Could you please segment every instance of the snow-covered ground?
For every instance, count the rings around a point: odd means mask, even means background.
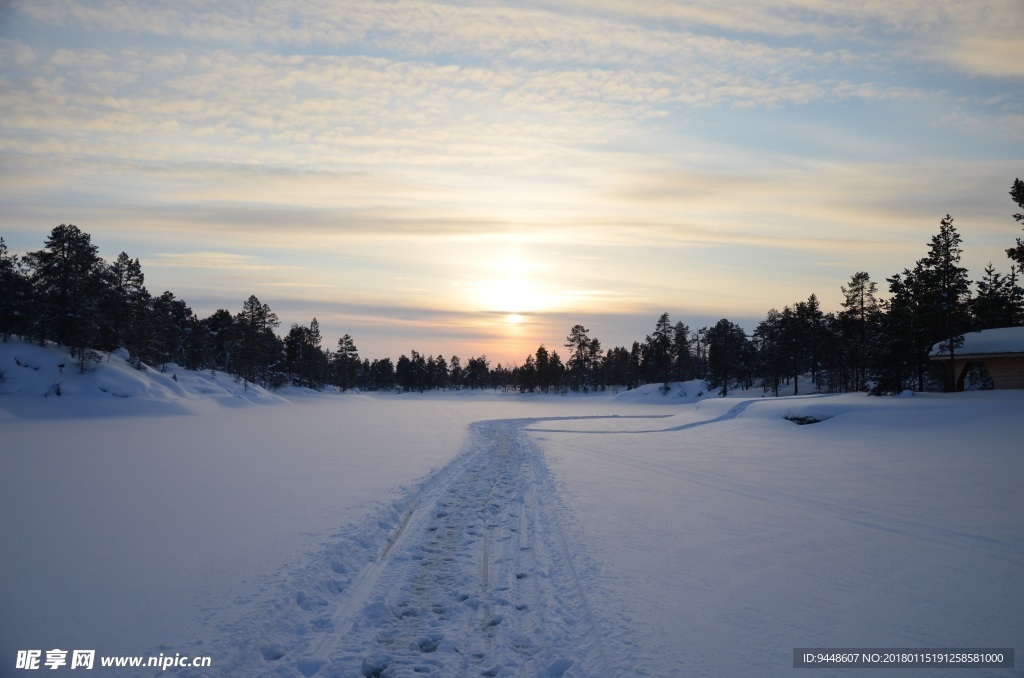
[[[731,676],[790,674],[796,647],[1024,647],[1024,453],[1024,390],[880,399],[859,395],[762,398],[756,392],[723,399],[697,395],[699,384],[678,385],[665,397],[654,386],[615,395],[558,396],[470,393],[400,395],[268,393],[217,375],[134,369],[115,355],[81,377],[53,349],[12,342],[0,347],[0,545],[0,675],[14,675],[18,650],[94,649],[98,656],[210,655],[212,667],[169,673],[202,676],[316,675]],[[927,675],[1023,675],[1019,669],[926,671]],[[160,669],[97,668],[98,675],[158,675]],[[815,669],[813,675],[848,675],[850,670]],[[41,395],[60,380],[62,395]]]

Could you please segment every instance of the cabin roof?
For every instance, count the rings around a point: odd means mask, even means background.
[[[1006,328],[997,328],[964,334],[964,342],[962,346],[955,349],[956,358],[975,355],[1012,354],[1024,354],[1024,327],[1010,327]],[[930,353],[930,357],[949,356],[948,348],[944,350],[940,349],[941,342],[934,345]]]

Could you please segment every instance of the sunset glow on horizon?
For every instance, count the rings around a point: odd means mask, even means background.
[[[856,271],[868,271],[884,294],[885,278],[915,263],[944,214],[953,214],[964,240],[965,262],[976,279],[987,262],[1008,271],[1004,250],[1020,235],[1006,191],[1024,168],[1024,8],[1017,0],[835,4],[817,0],[597,2],[566,0],[518,3],[347,0],[321,3],[220,1],[201,4],[16,0],[0,9],[0,232],[14,254],[37,250],[54,225],[72,222],[89,234],[108,262],[121,251],[140,259],[150,291],[171,290],[202,316],[222,307],[236,312],[251,293],[272,307],[286,326],[318,318],[329,345],[348,332],[364,357],[395,357],[412,349],[431,355],[487,355],[494,362],[520,361],[542,343],[559,350],[571,325],[585,323],[607,348],[643,339],[663,311],[696,328],[726,316],[747,326],[767,311],[818,294],[826,311],[839,309],[840,289]]]

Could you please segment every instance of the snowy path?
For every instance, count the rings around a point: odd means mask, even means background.
[[[612,675],[604,647],[611,634],[594,620],[587,597],[590,586],[578,576],[576,548],[567,543],[558,491],[538,449],[523,429],[539,419],[482,422],[471,426],[465,451],[433,476],[410,498],[405,511],[392,518],[352,529],[343,546],[325,555],[325,562],[295,576],[290,586],[298,591],[237,625],[218,654],[239,656],[230,668],[254,675],[360,676],[425,674],[561,676],[571,668],[570,675]]]

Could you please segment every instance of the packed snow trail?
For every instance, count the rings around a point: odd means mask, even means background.
[[[231,628],[215,650],[219,657],[236,656],[220,665],[228,671],[258,675],[351,676],[458,675],[509,676],[613,676],[631,667],[611,665],[606,646],[626,642],[622,626],[595,619],[587,597],[595,582],[581,580],[578,568],[583,556],[567,540],[557,486],[525,428],[539,419],[480,422],[471,426],[465,451],[424,483],[401,509],[350,530],[340,543],[293,576],[287,587],[293,591]]]

